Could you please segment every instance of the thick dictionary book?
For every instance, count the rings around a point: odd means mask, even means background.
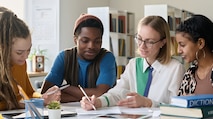
[[[206,118],[213,117],[213,106],[209,106],[193,107],[194,108],[181,107],[168,104],[161,104],[160,107],[160,109],[162,117],[166,116],[167,117],[172,119],[173,118],[185,118],[183,119],[188,118]]]
[[[171,98],[171,104],[174,105],[184,107],[193,107],[208,106],[213,106],[213,94],[201,94],[199,95],[183,96],[175,96]]]

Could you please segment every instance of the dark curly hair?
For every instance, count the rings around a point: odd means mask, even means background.
[[[176,33],[182,32],[185,33],[189,34],[191,38],[190,40],[191,40],[195,43],[197,42],[199,38],[203,38],[204,39],[206,43],[206,47],[211,51],[213,51],[213,24],[211,20],[205,16],[203,15],[195,14],[197,15],[194,15],[188,18],[182,22],[181,23],[176,29]]]

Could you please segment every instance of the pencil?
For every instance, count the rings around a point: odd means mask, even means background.
[[[80,85],[78,85],[80,89],[84,95],[91,104],[94,110],[96,110],[95,106],[94,106],[86,93]]]

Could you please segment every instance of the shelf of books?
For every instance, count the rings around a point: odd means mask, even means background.
[[[166,4],[155,4],[151,5],[145,5],[144,8],[144,16],[154,15],[158,15],[162,17],[168,22],[170,30],[171,40],[172,41],[171,44],[172,48],[171,53],[173,56],[173,57],[177,59],[184,64],[185,68],[188,68],[188,64],[184,62],[182,58],[178,56],[177,48],[177,44],[175,38],[175,30],[180,23],[182,21],[188,17],[189,17],[194,14],[193,13],[186,10],[184,10],[177,8],[174,7]]]
[[[127,64],[129,59],[135,56],[135,51],[134,32],[134,13],[129,12],[124,10],[118,10],[108,7],[91,7],[87,9],[87,12],[96,16],[99,18],[100,18],[103,23],[104,27],[104,32],[102,44],[102,47],[105,48],[113,53],[116,59],[117,67],[117,73],[118,73],[117,77],[118,79],[120,78],[120,74],[123,73],[124,70],[126,65]]]

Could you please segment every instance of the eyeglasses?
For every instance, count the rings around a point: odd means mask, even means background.
[[[142,38],[140,38],[136,35],[135,34],[135,39],[136,43],[140,46],[143,42],[145,46],[149,48],[150,48],[155,44],[163,40],[164,39],[166,38],[164,37],[159,40],[154,42],[155,41],[142,40]]]

